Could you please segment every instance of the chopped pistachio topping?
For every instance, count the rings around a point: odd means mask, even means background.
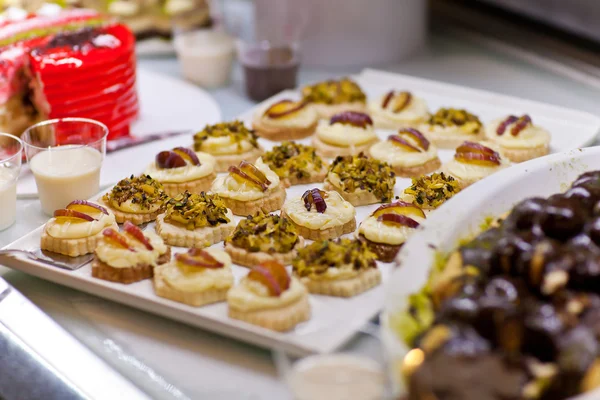
[[[298,255],[293,262],[293,270],[299,277],[315,274],[323,274],[330,268],[338,268],[345,265],[352,265],[353,270],[360,271],[372,268],[376,268],[376,255],[369,250],[366,243],[358,240],[354,240],[343,238],[333,241],[318,241],[313,243],[308,246],[298,250]]]
[[[288,220],[277,215],[266,214],[261,211],[256,214],[240,221],[235,230],[226,240],[226,242],[250,252],[265,252],[270,254],[277,253],[287,253],[293,250],[299,239],[296,229]]]
[[[166,222],[173,223],[184,226],[187,230],[193,230],[197,228],[218,226],[216,225],[231,222],[227,214],[228,210],[223,200],[217,194],[207,194],[203,192],[199,194],[194,194],[187,191],[178,195],[167,202],[167,208],[165,218]]]
[[[138,205],[142,208],[148,209],[157,204],[163,204],[168,198],[161,183],[153,179],[148,175],[141,175],[137,177],[133,175],[120,181],[112,188],[112,190],[103,196],[103,200],[108,204],[113,203],[120,205],[130,200],[132,204]]]
[[[323,160],[316,153],[315,148],[289,141],[286,141],[263,155],[263,161],[281,178],[295,177],[299,179],[308,178],[314,173],[321,170],[324,164]]]
[[[237,143],[240,148],[243,141],[248,141],[253,147],[258,148],[257,136],[252,130],[248,129],[242,121],[236,120],[232,122],[225,122],[212,125],[208,125],[201,131],[194,135],[194,147],[196,151],[201,151],[203,142],[210,138],[215,138],[228,137],[232,138],[234,143]]]
[[[411,186],[405,189],[404,193],[413,197],[413,203],[419,206],[433,209],[438,207],[461,190],[458,181],[451,176],[443,173],[435,173],[429,176],[425,175],[418,178],[413,178]]]
[[[482,124],[478,117],[463,109],[441,108],[435,114],[430,117],[429,124],[432,125],[436,125],[444,127],[459,127],[462,132],[469,134],[475,134],[479,133],[482,127]]]
[[[343,78],[339,81],[331,80],[304,87],[302,90],[303,100],[307,102],[330,104],[338,104],[356,102],[364,103],[366,100],[366,96],[361,89],[359,85],[349,78]]]
[[[382,202],[390,202],[393,198],[393,190],[395,183],[395,174],[390,165],[382,161],[370,158],[362,153],[354,156],[338,156],[333,162],[329,170],[329,174],[336,174],[340,181],[342,190],[349,193],[352,193],[358,190],[365,190],[372,193]]]

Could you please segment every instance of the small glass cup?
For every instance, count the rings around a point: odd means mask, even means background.
[[[23,144],[20,139],[12,135],[4,133],[0,133],[0,231],[4,230],[11,226],[16,220],[16,198],[17,200],[16,186],[21,167],[22,159]]]
[[[43,213],[51,216],[54,211],[66,207],[72,200],[84,200],[90,198],[98,193],[100,185],[100,170],[106,151],[106,144],[108,129],[104,124],[94,120],[82,118],[64,118],[44,121],[30,127],[22,135],[26,155],[30,168],[34,175]]]

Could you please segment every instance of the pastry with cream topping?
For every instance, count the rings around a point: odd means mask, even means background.
[[[380,141],[373,127],[373,122],[367,114],[356,112],[343,112],[333,116],[330,120],[321,120],[318,125],[315,134],[312,139],[312,144],[316,149],[317,153],[323,157],[332,158],[341,155],[354,155],[366,151],[375,143]]]
[[[341,238],[335,241],[317,241],[299,250],[298,256],[293,262],[293,274],[300,279],[301,283],[305,285],[310,293],[341,297],[352,297],[373,288],[381,283],[381,275],[376,263],[376,255],[369,250],[366,243],[356,240]]]
[[[228,209],[220,196],[203,192],[199,194],[193,194],[186,191],[171,199],[166,204],[166,212],[157,217],[155,229],[167,244],[178,247],[197,248],[205,248],[222,241],[232,233],[235,228],[235,223],[232,212]]]
[[[358,234],[359,240],[364,241],[372,252],[376,254],[378,260],[385,262],[389,262],[393,261],[403,244],[419,225],[425,220],[426,216],[422,209],[410,203],[398,201],[393,203],[382,205],[359,225]]]
[[[327,174],[328,166],[316,152],[316,148],[293,142],[287,141],[279,145],[274,147],[263,155],[262,159],[279,177],[283,185],[287,187],[294,185],[322,182]]]
[[[370,155],[374,158],[390,164],[398,177],[414,177],[430,173],[436,170],[441,166],[441,162],[438,156],[436,147],[429,142],[418,130],[411,128],[404,128],[399,130],[397,134],[388,136],[387,140],[374,144],[369,150]]]
[[[389,202],[393,199],[394,193],[394,186],[396,182],[395,174],[389,164],[369,157],[362,153],[354,156],[340,156],[335,159],[331,165],[324,183],[324,189],[337,191],[346,200],[355,206]]]
[[[413,204],[424,210],[433,210],[437,208],[456,194],[461,190],[459,182],[453,177],[442,172],[429,175],[424,175],[417,178],[413,178],[410,186],[405,189],[401,197],[402,200]]]
[[[285,99],[272,104],[265,109],[259,110],[255,115],[253,121],[253,128],[258,136],[274,141],[291,140],[301,139],[309,136],[313,134],[316,128],[319,118],[315,109],[307,103],[303,101],[296,101]]]
[[[252,268],[246,277],[242,278],[239,284],[235,286],[227,292],[228,311],[229,317],[268,329],[283,332],[288,331],[300,323],[306,321],[310,318],[311,311],[307,291],[297,278],[290,276],[283,265],[275,261],[268,261]]]
[[[398,91],[392,90],[375,101],[370,102],[368,106],[368,110],[374,121],[375,127],[381,129],[389,129],[416,128],[427,121],[430,116],[426,102],[421,98],[414,95],[410,92],[406,91]]]
[[[254,165],[243,160],[238,166],[231,166],[227,175],[218,177],[213,183],[211,188],[211,192],[218,194],[223,200],[226,206],[236,215],[245,216],[252,215],[259,211],[267,213],[280,209],[285,200],[286,194],[285,190],[278,176],[259,158]]]
[[[512,162],[520,162],[546,155],[549,153],[549,146],[551,138],[549,132],[540,126],[534,125],[530,115],[523,115],[519,117],[512,115],[506,117],[492,122],[486,126],[485,133],[487,139],[497,145],[504,156]]]
[[[339,80],[330,80],[307,86],[302,89],[302,95],[304,101],[311,104],[321,118],[328,119],[336,114],[347,111],[365,112],[366,108],[366,96],[358,84],[349,78],[343,78]]]
[[[154,271],[154,290],[158,296],[195,307],[225,301],[227,297],[227,293],[234,283],[234,279],[231,267],[231,258],[226,252],[212,248],[204,249],[192,248],[186,253],[178,253],[170,263],[156,267]]]
[[[127,284],[151,278],[155,267],[170,261],[171,253],[169,247],[165,245],[162,239],[153,232],[144,232],[127,220],[123,226],[124,232],[120,233],[118,229],[110,228],[103,230],[101,238],[95,250],[95,258],[92,264],[92,276],[105,280]]]
[[[198,193],[209,190],[213,181],[216,177],[215,169],[216,161],[214,157],[207,153],[199,152],[195,152],[188,148],[178,147],[170,151],[163,151],[157,154],[153,163],[146,169],[145,174],[150,176],[162,184],[163,188],[167,195],[172,197],[186,191],[193,193]]]
[[[213,125],[208,125],[201,131],[194,135],[194,150],[211,154],[216,160],[215,172],[226,172],[231,165],[238,165],[241,161],[254,162],[261,156],[264,151],[258,143],[256,134],[245,126],[243,122],[237,121],[220,123]]]
[[[476,142],[484,139],[484,129],[478,117],[462,109],[442,108],[429,118],[429,120],[420,127],[421,132],[434,144],[440,148],[455,148],[465,141],[471,141]]]
[[[494,147],[492,144],[483,144],[466,141],[457,148],[453,159],[443,165],[442,170],[458,180],[459,184],[463,189],[476,182],[496,172],[509,166],[510,162],[503,157]]]
[[[297,253],[297,249],[303,247],[304,241],[297,231],[294,225],[286,218],[276,215],[259,212],[240,221],[233,233],[225,241],[225,249],[236,264],[250,267],[264,262],[273,260],[288,266]]]
[[[101,204],[109,208],[115,215],[117,223],[122,223],[129,221],[137,225],[153,221],[163,212],[165,203],[169,199],[163,188],[162,184],[157,181],[148,175],[143,174],[136,177],[133,175],[120,181],[107,193],[101,198]]]
[[[311,240],[324,240],[338,237],[353,232],[356,228],[356,221],[355,217],[356,213],[354,206],[343,198],[339,193],[334,191],[328,192],[314,188],[305,192],[301,197],[288,200],[283,206],[281,212],[281,216],[287,218],[296,228],[299,234],[305,238]]]
[[[48,221],[44,227],[41,237],[40,248],[52,252],[74,257],[92,253],[96,247],[104,229],[109,227],[118,230],[118,226],[115,219],[115,215],[105,208],[98,204],[83,200],[77,200],[72,202],[65,209],[55,210],[53,218]]]

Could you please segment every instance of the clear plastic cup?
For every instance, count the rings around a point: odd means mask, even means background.
[[[46,215],[52,215],[55,210],[63,208],[73,200],[86,199],[90,198],[99,192],[100,184],[100,171],[106,151],[106,144],[108,129],[105,125],[95,120],[80,118],[64,118],[44,121],[30,127],[23,133],[22,138],[27,159],[31,170],[34,175],[42,210]]]
[[[12,135],[4,133],[0,133],[0,231],[8,228],[16,221],[16,198],[17,200],[16,186],[21,167],[22,159],[23,144],[20,139]]]

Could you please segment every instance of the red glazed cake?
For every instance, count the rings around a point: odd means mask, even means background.
[[[25,19],[0,23],[0,130],[19,135],[28,126],[40,120],[49,118],[80,117],[95,119],[106,124],[110,130],[109,139],[129,134],[129,125],[136,119],[139,109],[136,89],[135,54],[135,39],[127,27],[101,15],[94,11],[80,10],[63,11],[56,15],[31,15]]]

